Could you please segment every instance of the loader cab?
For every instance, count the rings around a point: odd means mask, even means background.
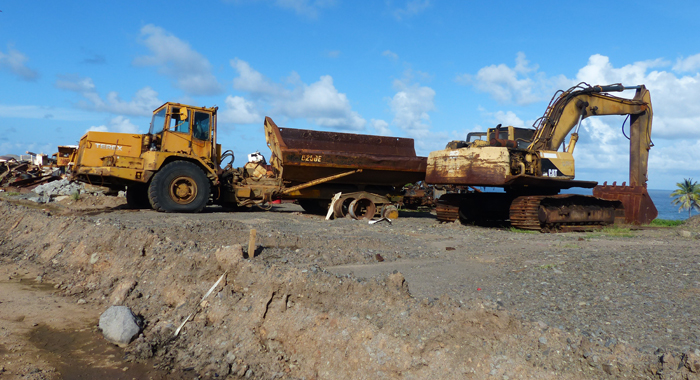
[[[206,108],[188,106],[177,103],[167,103],[154,111],[149,133],[151,141],[149,150],[154,151],[184,154],[211,160],[215,155],[216,112],[218,107]]]

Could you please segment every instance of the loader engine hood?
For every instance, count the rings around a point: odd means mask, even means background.
[[[103,166],[103,160],[109,157],[119,156],[124,157],[139,157],[142,151],[143,135],[105,132],[89,131],[81,138],[80,145],[80,149],[78,153],[78,161],[81,166]]]

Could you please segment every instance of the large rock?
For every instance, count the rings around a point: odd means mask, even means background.
[[[99,326],[102,331],[105,338],[109,341],[122,347],[128,345],[134,337],[138,335],[141,329],[140,324],[138,319],[128,307],[124,306],[110,306],[100,317]]]

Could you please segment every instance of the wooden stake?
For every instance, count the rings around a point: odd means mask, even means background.
[[[255,255],[255,251],[256,245],[255,240],[256,242],[256,230],[251,228],[250,232],[250,236],[248,248],[248,257],[249,259],[253,259]]]

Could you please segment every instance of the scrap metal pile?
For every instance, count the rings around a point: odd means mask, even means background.
[[[0,187],[6,191],[27,192],[39,185],[60,179],[70,161],[70,157],[75,151],[76,146],[58,146],[58,152],[49,157],[47,154],[36,154],[28,151],[25,155],[8,155],[0,156]]]
[[[35,154],[28,152],[28,154],[19,156],[13,155],[0,156],[0,187],[6,190],[19,191],[23,189],[29,189],[38,185],[55,180],[60,178],[60,174],[54,160],[43,154]]]

